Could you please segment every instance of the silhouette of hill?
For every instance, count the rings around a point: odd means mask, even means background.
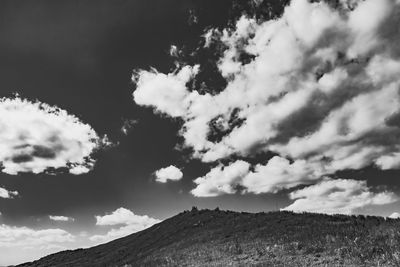
[[[198,210],[194,208],[190,211],[186,211],[140,232],[92,248],[61,252],[47,256],[37,261],[23,264],[18,266],[77,266],[81,267],[94,266],[193,266],[400,266],[400,220],[369,216],[356,216],[312,214],[308,213],[298,214],[286,212],[252,213],[212,210]]]

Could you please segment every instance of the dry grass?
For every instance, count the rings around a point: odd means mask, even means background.
[[[21,266],[160,266],[348,266],[400,266],[400,220],[386,219],[380,217],[348,216],[340,215],[332,216],[317,214],[296,214],[288,212],[257,213],[256,214],[214,210],[194,210],[182,213],[148,229],[97,247],[81,250],[62,252],[46,257],[39,261],[26,264]]]

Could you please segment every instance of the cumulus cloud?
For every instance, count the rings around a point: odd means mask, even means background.
[[[13,247],[20,247],[24,249],[37,246],[61,245],[65,243],[72,242],[74,241],[74,236],[64,230],[60,229],[46,229],[36,230],[31,228],[25,227],[19,227],[2,224],[0,227],[0,247],[8,248]]]
[[[3,172],[14,175],[21,172],[41,173],[49,169],[68,168],[72,174],[79,174],[88,172],[94,166],[94,161],[91,157],[92,152],[100,146],[101,146],[103,141],[89,125],[82,122],[76,117],[57,107],[48,105],[37,101],[33,102],[21,98],[17,96],[13,98],[0,98],[0,160]]]
[[[146,215],[140,216],[142,215],[137,215],[128,209],[122,207],[117,209],[110,214],[109,214],[102,216],[95,216],[96,220],[96,225],[107,225],[130,224],[136,224],[140,227],[147,227],[151,224],[153,224],[159,222],[158,220],[151,218]]]
[[[185,100],[187,93],[186,83],[198,72],[198,67],[185,66],[180,71],[165,75],[167,74],[160,73],[155,70],[150,72],[146,71],[140,71],[134,75],[134,78],[138,87],[133,94],[134,100],[137,104],[145,106],[154,106],[158,112],[166,113],[172,117],[178,117],[183,116],[186,111],[186,105],[190,105],[188,102],[185,106]]]
[[[74,221],[75,219],[71,217],[63,216],[61,216],[49,215],[49,219],[55,221],[61,221],[65,222],[70,221]]]
[[[228,166],[224,166],[220,165],[214,168],[208,173],[203,177],[200,177],[193,181],[197,184],[197,187],[191,191],[192,194],[199,197],[210,197],[217,196],[223,194],[232,194],[236,192],[237,186],[239,186],[244,176],[249,172],[250,164],[244,161],[236,161]]]
[[[155,224],[160,222],[160,220],[152,218],[146,215],[137,215],[128,209],[121,207],[109,214],[102,216],[95,216],[96,220],[96,225],[103,226],[115,226],[119,225],[120,227],[112,229],[103,235],[95,235],[88,238],[92,241],[100,242],[104,242],[108,241],[125,236],[129,234],[143,230]]]
[[[312,164],[304,160],[299,160],[291,162],[285,158],[274,156],[265,164],[258,164],[251,168],[251,164],[242,160],[235,161],[228,166],[224,166],[220,165],[214,168],[203,177],[197,178],[194,182],[198,185],[195,189],[191,191],[193,195],[200,197],[207,197],[218,196],[224,194],[234,194],[238,188],[245,192],[258,194],[263,193],[275,193],[283,189],[287,189],[292,188],[301,184],[310,184],[314,183],[325,173],[323,169],[320,165]]]
[[[77,242],[76,236],[62,229],[56,228],[39,229],[21,226],[12,226],[4,224],[0,224],[0,258],[3,265],[14,265],[22,262],[33,261],[44,256],[63,250],[70,249],[74,249],[83,245]]]
[[[292,188],[301,184],[309,184],[315,182],[321,175],[323,173],[319,166],[314,166],[303,160],[298,160],[291,163],[287,159],[276,156],[271,158],[266,165],[257,164],[254,171],[248,173],[243,179],[242,184],[248,191],[256,194],[263,193],[274,193],[284,189]]]
[[[172,165],[169,166],[164,168],[162,168],[160,169],[155,172],[156,180],[158,182],[162,183],[166,183],[168,180],[173,181],[177,181],[182,179],[183,175],[182,171],[178,168]]]
[[[388,218],[395,219],[396,219],[400,218],[400,213],[398,212],[394,212],[389,216],[388,217]]]
[[[186,146],[193,150],[193,156],[205,162],[214,162],[234,156],[251,157],[260,153],[273,152],[280,156],[264,165],[257,165],[247,174],[230,175],[230,179],[221,179],[212,173],[223,172],[221,165],[213,169],[207,175],[196,180],[197,188],[192,191],[195,195],[207,196],[233,192],[236,185],[244,186],[245,191],[254,193],[269,192],[315,182],[323,175],[328,175],[344,169],[360,169],[370,165],[386,170],[400,168],[400,100],[399,96],[400,76],[400,51],[397,45],[400,35],[398,28],[400,9],[399,1],[389,0],[341,1],[337,9],[322,1],[294,0],[285,8],[281,17],[266,22],[244,16],[239,19],[234,27],[221,30],[211,29],[205,35],[205,49],[224,48],[216,64],[227,85],[214,93],[189,86],[202,70],[202,66],[184,66],[170,74],[141,70],[134,77],[137,87],[133,94],[135,102],[139,105],[152,107],[155,111],[173,118],[180,118],[183,122],[180,132]],[[216,133],[222,137],[215,139],[209,137]],[[211,46],[218,41],[224,46]],[[278,170],[279,166],[289,169]]]
[[[375,193],[367,185],[366,181],[362,181],[341,179],[324,179],[317,184],[309,186],[305,188],[290,193],[290,198],[296,200],[290,205],[283,209],[296,212],[310,212],[332,214],[351,214],[361,208],[372,205],[382,205],[392,203],[398,200],[397,196],[390,192],[383,192]]]
[[[102,243],[126,236],[139,231],[143,230],[148,227],[140,228],[138,228],[137,225],[125,225],[118,228],[114,228],[110,230],[105,234],[101,235],[94,235],[89,238],[92,241]]]
[[[17,191],[10,191],[4,188],[0,187],[0,198],[4,198],[9,199],[14,198],[14,197],[19,195]]]

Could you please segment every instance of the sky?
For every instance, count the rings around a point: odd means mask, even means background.
[[[397,45],[399,40],[400,0],[346,0],[325,2],[302,0],[283,1],[189,0],[152,1],[132,0],[5,0],[0,2],[0,210],[0,266],[20,263],[62,250],[93,246],[146,228],[191,207],[256,212],[278,210],[327,213],[358,214],[400,217],[400,197],[400,122],[400,51]]]

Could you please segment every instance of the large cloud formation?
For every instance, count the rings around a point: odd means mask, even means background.
[[[26,100],[17,96],[13,98],[0,98],[0,160],[2,167],[2,171],[8,174],[14,175],[21,172],[41,173],[49,169],[68,168],[70,173],[75,174],[87,173],[94,166],[94,161],[91,157],[92,152],[101,145],[103,141],[89,125],[82,122],[76,117],[57,107],[51,106],[37,101],[33,102]]]
[[[312,3],[306,0],[292,0],[278,19],[262,21],[244,16],[239,19],[234,27],[221,30],[211,29],[205,36],[206,50],[212,42],[224,43],[222,56],[217,63],[220,73],[226,80],[227,86],[217,93],[201,92],[188,86],[201,70],[201,66],[184,66],[170,74],[141,70],[133,77],[138,86],[133,96],[136,104],[153,107],[157,112],[184,120],[180,133],[184,139],[184,145],[193,149],[193,155],[205,162],[214,162],[234,156],[251,157],[259,153],[272,152],[278,154],[267,163],[249,167],[245,162],[234,162],[227,166],[217,166],[204,176],[195,180],[197,187],[191,192],[197,196],[212,196],[237,192],[236,188],[253,193],[274,192],[304,184],[315,184],[324,176],[346,169],[360,169],[372,164],[383,170],[400,168],[400,100],[399,96],[400,76],[400,51],[397,44],[400,37],[398,26],[400,22],[400,2],[393,0],[340,1],[336,8],[322,1]],[[216,130],[222,137],[215,140],[209,137]],[[237,174],[230,173],[233,168],[239,169]]]
[[[295,202],[283,209],[298,212],[304,212],[302,211],[332,214],[338,213],[345,214],[350,214],[359,209],[371,205],[380,205],[392,203],[398,199],[392,192],[382,192],[376,193],[371,191],[367,186],[365,181],[359,181],[348,179],[325,179],[316,184],[293,192],[289,195],[291,199],[295,199]]]

